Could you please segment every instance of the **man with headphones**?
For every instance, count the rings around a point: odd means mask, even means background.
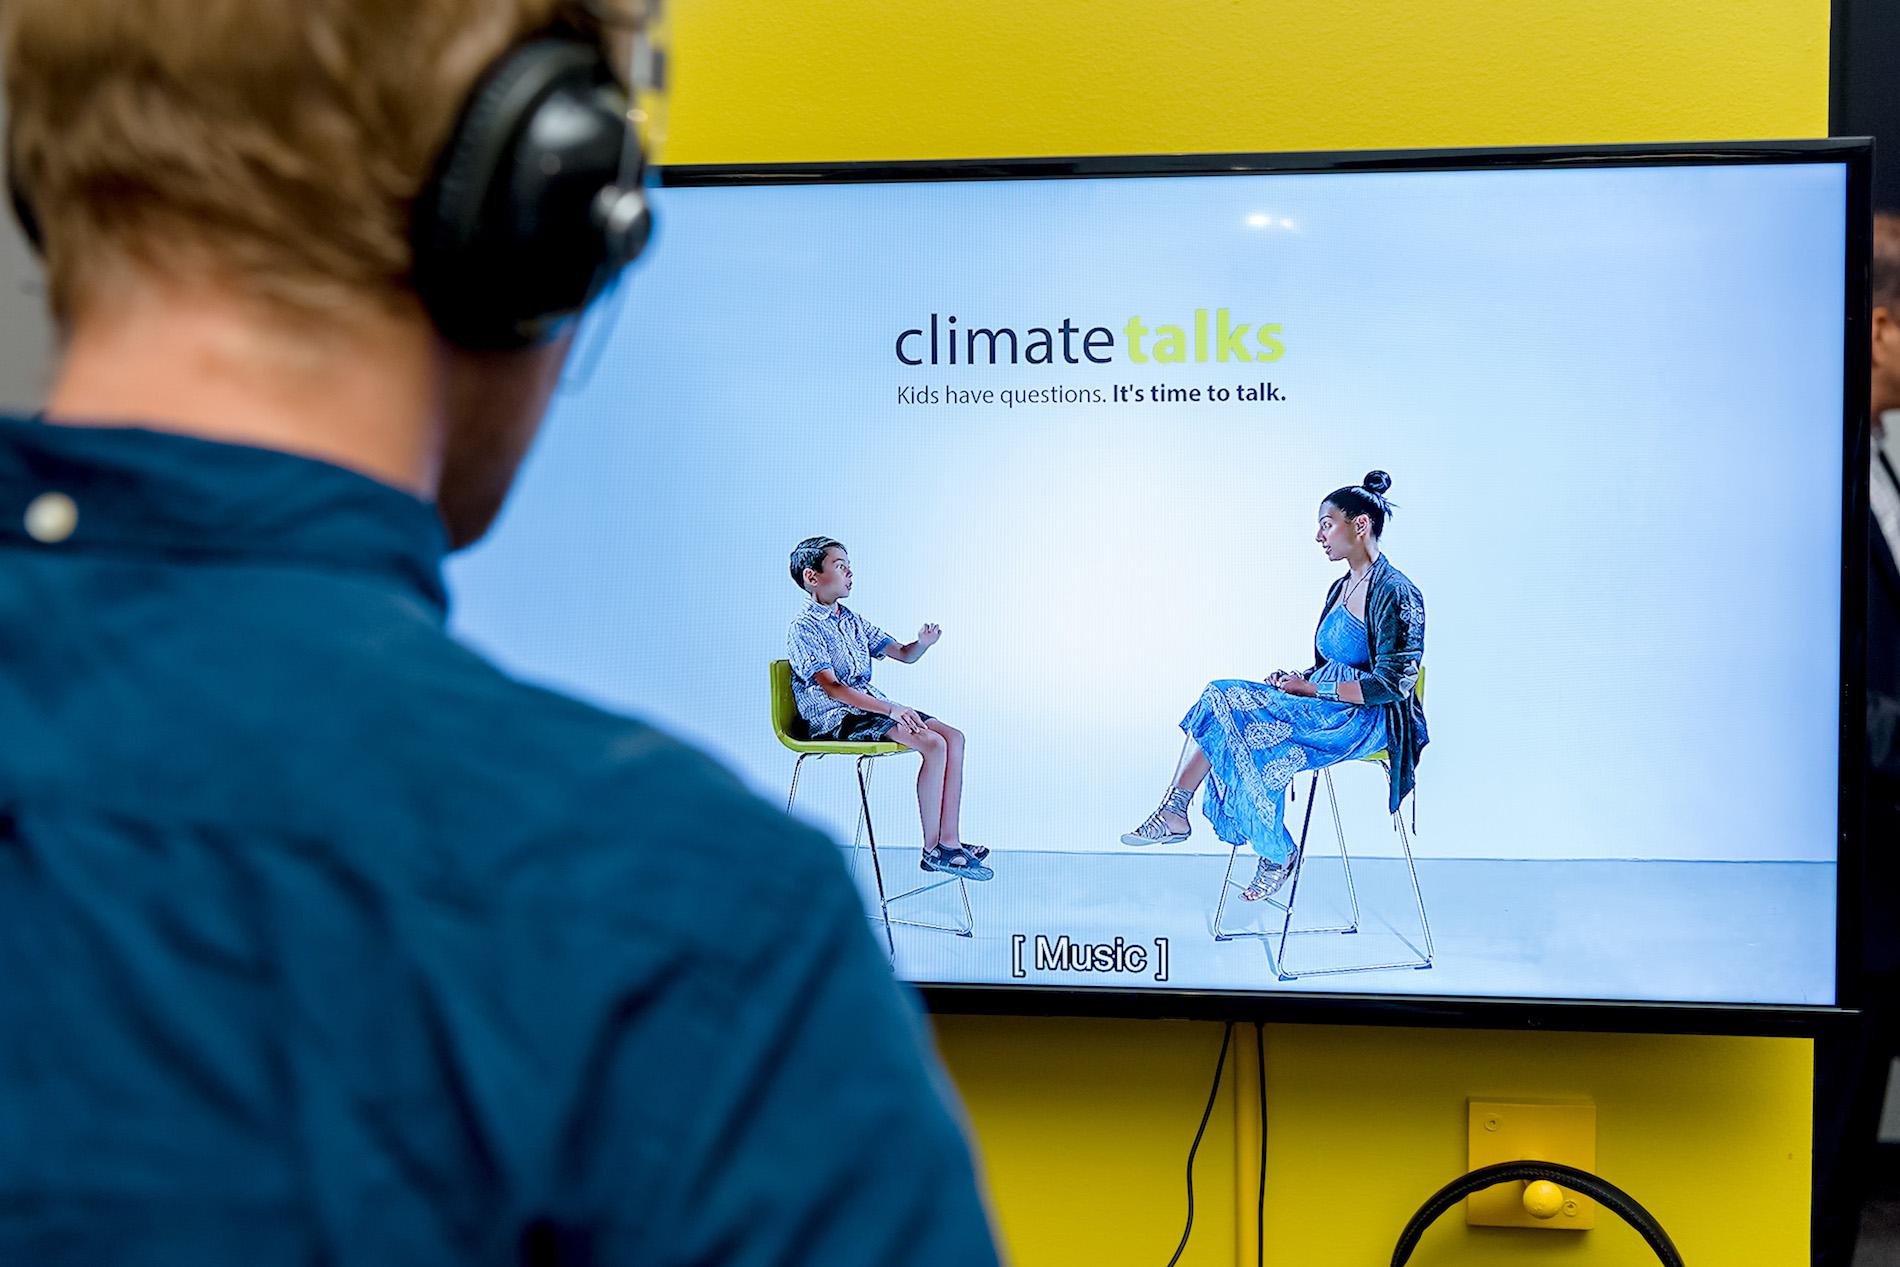
[[[352,0],[227,4],[190,0],[8,0],[1,12],[13,201],[44,259],[61,352],[42,416],[0,422],[0,1263],[130,1264],[886,1264],[980,1266],[996,1257],[965,1138],[915,1017],[877,952],[834,846],[759,802],[708,759],[644,725],[514,682],[448,637],[442,558],[487,529],[537,428],[581,309],[646,243],[640,135],[660,67],[649,0]],[[723,919],[743,866],[747,915]]]

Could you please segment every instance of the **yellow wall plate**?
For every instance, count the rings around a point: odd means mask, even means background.
[[[1473,1100],[1468,1102],[1469,1132],[1468,1165],[1471,1170],[1508,1161],[1535,1160],[1556,1162],[1594,1173],[1596,1162],[1596,1105],[1589,1103],[1511,1103]],[[1595,1226],[1596,1203],[1589,1198],[1562,1188],[1560,1201],[1552,1199],[1556,1212],[1546,1219],[1535,1216],[1527,1206],[1524,1181],[1512,1181],[1494,1186],[1465,1199],[1468,1225],[1584,1230]],[[1543,1193],[1533,1192],[1530,1205],[1539,1205]]]

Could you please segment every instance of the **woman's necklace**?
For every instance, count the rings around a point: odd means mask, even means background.
[[[1371,566],[1369,563],[1357,579],[1350,579],[1339,601],[1343,607],[1356,591],[1369,581]]]

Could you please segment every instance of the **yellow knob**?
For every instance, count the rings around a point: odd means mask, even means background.
[[[1555,1217],[1562,1209],[1566,1199],[1563,1190],[1557,1185],[1548,1181],[1541,1180],[1528,1183],[1523,1193],[1523,1201],[1526,1211],[1536,1219],[1549,1219]]]

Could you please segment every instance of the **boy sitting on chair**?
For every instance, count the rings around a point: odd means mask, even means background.
[[[924,847],[919,867],[971,880],[989,880],[994,872],[982,863],[989,850],[961,842],[959,824],[965,735],[954,727],[885,697],[871,682],[873,659],[886,658],[915,663],[942,635],[937,624],[924,624],[914,641],[902,644],[843,605],[842,599],[852,591],[853,575],[846,547],[834,539],[816,535],[799,542],[790,554],[789,573],[810,600],[791,624],[787,641],[794,697],[813,740],[840,742],[895,742],[922,755],[916,790]]]

